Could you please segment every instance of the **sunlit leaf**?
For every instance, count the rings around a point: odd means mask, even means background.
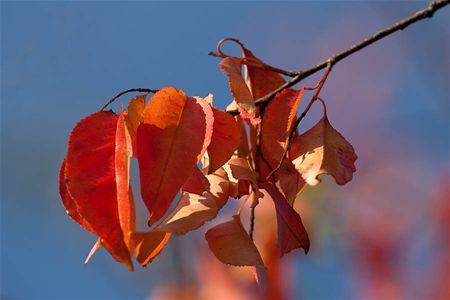
[[[193,98],[187,96],[181,91],[169,87],[161,90],[154,95],[144,110],[144,122],[139,126],[137,134],[137,152],[139,165],[142,197],[150,212],[150,221],[154,222],[164,215],[178,191],[190,175],[202,156],[204,151],[209,130],[213,126],[212,119],[206,117],[205,107]]]
[[[119,209],[117,188],[118,188],[115,157],[116,149],[116,135],[119,118],[112,111],[95,113],[83,119],[76,125],[71,134],[65,164],[64,179],[68,193],[61,197],[67,199],[67,195],[71,196],[76,206],[79,216],[89,223],[88,229],[101,238],[102,244],[112,255],[117,261],[125,263],[132,270],[130,252],[125,241],[119,217]],[[123,179],[119,184],[129,186]]]
[[[136,248],[136,260],[143,266],[145,266],[151,262],[152,262],[155,257],[159,255],[164,247],[167,243],[171,235],[170,233],[162,232],[136,232],[132,234],[132,239],[134,244]]]
[[[208,173],[212,173],[214,172],[228,161],[240,144],[241,140],[239,129],[235,119],[227,113],[213,107],[214,119],[213,133],[211,142],[207,150],[208,151],[209,159]]]
[[[208,242],[209,247],[216,257],[223,263],[238,266],[259,266],[264,267],[264,264],[260,255],[256,247],[243,227],[241,222],[239,216],[234,216],[232,220],[215,226],[206,232],[205,237]]]
[[[337,184],[342,185],[350,181],[356,169],[354,164],[357,157],[351,144],[336,130],[331,126],[326,115],[314,126],[303,134],[294,138],[291,149],[291,158],[294,165],[306,182],[310,185],[316,185],[320,183],[318,176],[321,174],[329,174],[333,176]]]
[[[303,94],[304,89],[299,90],[287,89],[276,95],[269,103],[265,109],[262,124],[261,136],[262,138],[262,153],[267,161],[269,162],[272,168],[275,168],[279,163],[283,155],[292,125],[296,118],[297,109]]]

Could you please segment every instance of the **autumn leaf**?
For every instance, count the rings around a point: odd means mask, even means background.
[[[182,194],[179,201],[173,210],[155,230],[169,232],[181,235],[198,228],[216,217],[219,211],[225,204],[228,198],[229,182],[225,172],[221,169],[217,170],[216,172],[205,177],[198,168],[195,168],[188,180],[182,187]]]
[[[299,195],[303,190],[306,185],[305,181],[296,169],[290,160],[285,159],[282,163],[278,171],[274,174],[275,180],[274,180],[277,187],[282,193],[290,205],[292,206]]]
[[[314,126],[306,132],[299,136],[294,137],[290,153],[292,161],[298,171],[304,179],[310,185],[316,185],[320,183],[318,176],[321,174],[329,174],[333,176],[337,184],[343,185],[351,180],[356,169],[354,164],[357,157],[351,144],[336,130],[330,124],[326,115]]]
[[[256,184],[257,182],[257,174],[254,172],[249,164],[248,160],[241,158],[234,158],[227,163],[233,177],[239,180],[247,180],[251,182]]]
[[[207,222],[215,218],[218,212],[218,208],[215,199],[209,192],[205,192],[201,195],[184,192],[175,208],[163,222],[157,227],[156,231],[163,231],[173,233],[180,235],[187,233],[187,232],[198,228]]]
[[[215,108],[213,108],[214,120],[212,139],[207,150],[208,152],[209,160],[208,173],[212,173],[225,164],[230,159],[234,152],[239,146],[241,141],[240,132],[237,124],[235,120],[232,116],[225,112]]]
[[[59,193],[61,198],[67,214],[76,222],[82,227],[87,230],[95,234],[96,234],[94,230],[88,222],[79,214],[78,209],[74,200],[67,189],[65,174],[65,160],[63,160],[60,170],[59,175]]]
[[[275,168],[279,163],[284,153],[291,128],[296,118],[297,109],[303,94],[304,89],[302,88],[301,90],[287,89],[282,92],[277,94],[269,103],[265,109],[262,124],[261,136],[262,144],[262,153],[267,161],[269,162],[272,168]]]
[[[283,85],[285,82],[284,78],[279,74],[275,72],[267,70],[263,68],[257,67],[250,65],[244,65],[245,76],[245,80],[251,91],[254,100],[261,98]],[[261,66],[264,65],[263,61],[259,59],[249,50],[240,44],[244,58],[251,62]]]
[[[210,189],[210,183],[208,179],[198,168],[194,168],[191,174],[187,180],[183,185],[181,189],[182,191],[192,193],[199,195],[201,195],[205,191],[209,191]]]
[[[139,127],[137,133],[137,152],[140,174],[142,197],[150,212],[150,222],[155,222],[164,215],[180,188],[188,178],[202,156],[208,145],[208,134],[212,132],[213,118],[211,109],[207,110],[208,105],[203,105],[193,98],[186,96],[182,90],[178,91],[174,88],[170,87],[161,90],[153,96],[143,112],[144,121]]]
[[[255,245],[248,235],[243,227],[239,216],[235,215],[232,220],[215,226],[206,232],[205,237],[208,243],[210,249],[219,260],[223,263],[238,266],[255,266],[264,267],[264,264],[260,255]]]
[[[70,136],[68,150],[64,165],[64,175],[62,179],[66,187],[63,187],[61,196],[65,205],[70,204],[65,208],[71,211],[73,218],[81,218],[88,224],[85,228],[89,230],[101,238],[101,243],[112,255],[117,261],[125,263],[132,270],[131,256],[123,233],[119,215],[118,188],[122,191],[128,189],[128,182],[123,178],[117,182],[118,177],[123,175],[120,169],[116,171],[115,155],[117,146],[126,142],[116,139],[119,117],[112,111],[95,113],[81,120],[75,127]],[[68,195],[73,199],[72,203]],[[77,214],[73,208],[76,207]]]
[[[265,183],[263,186],[274,202],[277,216],[278,237],[277,246],[280,248],[282,256],[294,249],[299,248],[303,248],[306,254],[308,251],[310,246],[310,242],[306,231],[301,220],[300,216],[288,202],[284,196],[270,183]]]
[[[146,95],[140,95],[129,101],[128,106],[128,112],[125,117],[125,121],[129,132],[132,143],[133,152],[133,156],[136,156],[137,149],[136,146],[136,141],[137,129],[143,121],[143,112],[145,103]]]
[[[171,235],[170,233],[162,232],[136,232],[132,234],[132,239],[134,244],[136,248],[136,260],[144,267],[151,262],[152,262],[155,257],[159,255],[164,247],[167,243]]]
[[[123,110],[119,116],[116,129],[115,143],[115,168],[119,221],[124,237],[124,241],[131,253],[133,252],[134,246],[131,239],[131,234],[136,231],[136,215],[134,199],[130,183],[130,158],[132,155],[132,147],[130,134],[129,134],[125,123],[125,119],[127,115]]]
[[[243,119],[250,121],[254,125],[258,124],[260,120],[257,115],[257,110],[254,104],[254,100],[249,88],[242,77],[241,70],[241,62],[238,58],[227,57],[222,60],[219,64],[219,66],[222,71],[228,78],[230,90],[233,97],[239,108],[240,113]]]
[[[210,192],[214,198],[216,205],[219,210],[225,205],[230,195],[231,184],[228,178],[227,174],[223,168],[220,168],[214,173],[207,175],[206,176],[210,184]]]

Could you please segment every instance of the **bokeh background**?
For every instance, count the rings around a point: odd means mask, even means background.
[[[83,265],[83,260],[96,239],[67,217],[58,195],[58,169],[66,151],[67,141],[71,129],[79,119],[97,110],[116,92],[133,87],[159,88],[172,85],[190,94],[203,96],[213,92],[215,105],[224,108],[230,100],[226,80],[217,67],[218,59],[206,55],[222,37],[237,37],[269,64],[293,70],[310,67],[380,29],[426,6],[423,1],[223,2],[167,2],[1,1],[1,272],[0,299],[129,299],[164,298],[165,292],[188,287],[195,290],[214,287],[217,298],[228,298],[221,292],[236,289],[233,298],[250,298],[255,295],[233,283],[208,252],[202,236],[204,229],[173,240],[150,266],[131,273],[102,250],[96,253],[89,265]],[[450,200],[449,191],[450,149],[449,145],[450,95],[450,10],[448,6],[434,16],[389,37],[339,63],[333,70],[322,93],[327,102],[330,122],[353,144],[359,157],[353,181],[340,188],[327,176],[319,187],[307,188],[300,204],[313,247],[307,257],[299,250],[284,257],[280,267],[285,297],[293,299],[391,298],[425,299],[443,298],[450,282]],[[302,126],[303,131],[316,122],[321,112],[317,105]],[[305,80],[306,85],[314,86],[318,76]],[[231,44],[224,48],[231,53],[239,53]],[[219,217],[228,218],[227,208]]]

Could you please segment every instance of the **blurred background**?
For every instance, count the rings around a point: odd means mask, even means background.
[[[0,299],[163,299],[176,294],[191,298],[255,299],[254,287],[235,268],[223,267],[209,252],[203,234],[210,224],[185,236],[173,239],[153,263],[132,273],[117,263],[102,248],[86,266],[82,262],[97,239],[67,217],[58,195],[58,170],[66,151],[68,135],[78,120],[96,111],[112,96],[122,90],[135,87],[157,88],[174,86],[192,95],[214,94],[214,105],[224,109],[231,99],[226,80],[217,67],[218,59],[207,55],[222,37],[236,37],[268,64],[291,70],[305,69],[348,47],[354,43],[426,6],[427,2],[418,1],[228,2],[164,2],[1,1],[1,272]],[[321,185],[306,190],[298,205],[312,241],[310,252],[294,251],[277,262],[280,296],[290,299],[390,298],[425,299],[449,298],[450,266],[450,107],[450,8],[446,7],[431,19],[424,20],[361,51],[335,66],[321,94],[327,102],[330,123],[352,143],[359,157],[353,181],[340,188],[326,175]],[[300,129],[305,131],[320,118],[321,108],[316,106]],[[319,73],[304,82],[312,87],[319,78]],[[224,209],[217,220],[229,218],[230,209]],[[226,45],[225,51],[238,54],[234,45]],[[134,189],[138,190],[134,163]],[[140,204],[141,215],[147,214]]]

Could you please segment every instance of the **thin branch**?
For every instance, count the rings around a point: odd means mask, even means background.
[[[253,239],[254,230],[255,222],[255,210],[256,206],[252,206],[251,208],[250,219],[250,224],[249,235],[251,239],[252,241]]]
[[[105,109],[113,102],[118,98],[125,94],[132,92],[151,93],[155,93],[159,90],[154,89],[140,88],[131,88],[133,89],[128,89],[119,93],[110,99],[100,110],[101,111],[103,111]]]
[[[402,30],[414,23],[427,18],[431,18],[436,11],[450,4],[450,0],[439,0],[437,1],[433,1],[425,8],[419,11],[413,15],[402,20],[376,33],[360,42],[345,50],[306,70],[298,71],[296,76],[274,91],[255,101],[255,105],[260,105],[269,101],[278,93],[298,83],[302,80],[325,68],[329,65],[333,66],[343,59],[380,40],[397,31]],[[229,110],[228,113],[235,115],[239,113],[238,110]]]

